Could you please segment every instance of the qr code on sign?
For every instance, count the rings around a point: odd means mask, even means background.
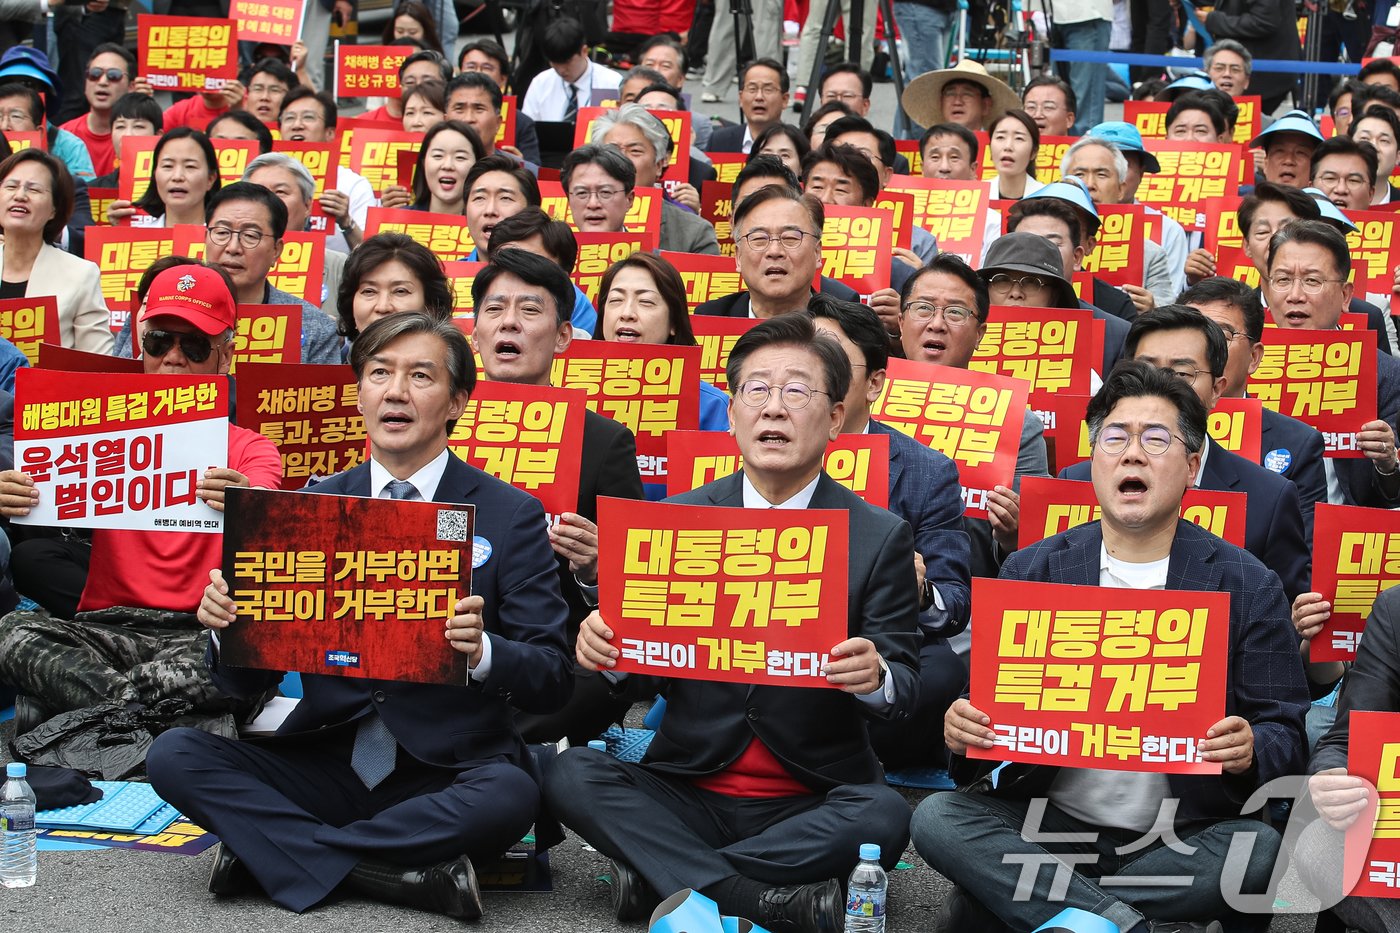
[[[463,542],[468,541],[470,513],[463,511],[439,510],[437,514],[437,541]]]

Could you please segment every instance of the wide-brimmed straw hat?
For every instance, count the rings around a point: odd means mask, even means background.
[[[990,75],[980,63],[965,57],[952,68],[928,72],[917,77],[907,85],[901,99],[906,114],[919,125],[927,127],[943,122],[942,94],[945,86],[952,81],[965,81],[982,87],[992,98],[992,107],[985,121],[986,125],[1006,111],[1021,107],[1020,98],[1006,83]]]

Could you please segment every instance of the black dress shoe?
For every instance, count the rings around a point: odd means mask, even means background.
[[[346,880],[353,889],[373,899],[467,920],[477,920],[482,914],[481,896],[475,872],[469,859],[464,856],[426,868],[406,869],[402,866],[363,860],[351,872]]]
[[[608,860],[612,881],[611,889],[612,905],[617,919],[622,922],[639,922],[648,920],[652,912],[659,903],[660,899],[648,883],[629,864],[616,860]]]
[[[759,896],[759,923],[775,933],[841,933],[844,928],[844,901],[839,881],[832,879],[825,882],[798,886],[770,887]]]
[[[52,710],[37,699],[31,696],[21,694],[16,697],[14,704],[15,737],[23,735],[46,722],[55,715]]]
[[[209,892],[219,896],[230,896],[249,892],[257,888],[257,884],[247,867],[226,844],[220,843],[215,851],[214,862],[209,881]]]

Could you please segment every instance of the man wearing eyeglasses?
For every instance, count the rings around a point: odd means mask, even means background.
[[[236,291],[235,298],[239,304],[299,305],[302,309],[301,334],[301,362],[339,364],[344,361],[341,341],[330,318],[317,307],[275,287],[268,280],[268,274],[280,255],[288,217],[286,205],[267,188],[246,182],[236,182],[220,189],[211,199],[208,207],[205,246],[207,260],[224,270],[233,281]]]
[[[1271,319],[1280,328],[1316,330],[1338,330],[1341,313],[1348,309],[1352,295],[1351,258],[1345,237],[1324,221],[1295,221],[1277,231],[1270,243],[1267,267],[1261,284]],[[1400,461],[1396,448],[1396,426],[1400,416],[1400,363],[1390,354],[1378,351],[1377,419],[1358,426],[1357,443],[1365,459],[1326,459],[1330,493],[1335,481],[1338,496],[1348,504],[1386,508],[1400,507]]]
[[[1232,97],[1245,94],[1251,79],[1253,56],[1241,43],[1232,39],[1220,39],[1211,44],[1204,56],[1205,71],[1217,89]]]
[[[576,647],[578,662],[640,697],[664,688],[669,704],[656,736],[641,764],[624,763],[592,749],[573,747],[554,760],[546,782],[546,797],[561,820],[612,861],[612,904],[620,921],[643,920],[659,900],[690,887],[715,900],[723,913],[747,917],[773,932],[838,933],[843,923],[842,885],[863,842],[879,843],[885,866],[894,866],[907,841],[908,805],[886,785],[868,736],[867,720],[903,722],[917,698],[917,606],[911,530],[904,521],[859,499],[823,473],[823,454],[842,428],[852,371],[845,349],[817,332],[809,316],[789,314],[760,323],[737,340],[729,358],[730,428],[743,458],[742,471],[669,501],[735,509],[844,509],[850,514],[848,637],[832,646],[825,674],[832,690],[618,676],[609,672],[618,656],[607,621],[596,611],[583,622]]]
[[[1308,695],[1283,590],[1275,574],[1250,554],[1179,518],[1181,500],[1199,469],[1209,416],[1197,393],[1175,376],[1143,360],[1122,361],[1088,406],[1092,478],[1103,518],[1042,540],[1008,558],[1003,579],[1139,589],[1222,591],[1230,594],[1225,716],[1197,739],[1201,758],[1222,767],[1219,775],[1170,775],[1018,764],[966,758],[967,748],[994,749],[995,724],[965,698],[955,702],[945,717],[945,738],[959,792],[931,795],[912,818],[913,842],[929,864],[954,882],[938,928],[949,930],[1035,929],[1067,907],[1098,914],[1123,933],[1249,929],[1222,896],[1227,883],[1236,891],[1259,891],[1269,876],[1281,843],[1277,830],[1241,814],[1241,805],[1257,787],[1303,766]],[[1031,892],[1017,890],[1025,874],[1017,862],[1037,871]],[[1251,845],[1230,846],[1236,833],[1253,834]],[[1045,871],[1045,858],[1063,856],[1053,870]],[[1034,800],[1044,808],[1038,817],[1028,815]],[[1164,879],[1191,878],[1187,886]],[[1222,883],[1227,873],[1244,879]]]
[[[786,185],[770,184],[757,189],[738,203],[732,220],[738,270],[747,290],[705,302],[696,308],[695,314],[766,319],[805,308],[821,265],[821,233],[824,223],[824,213],[820,200]],[[850,297],[848,291],[836,297]]]
[[[222,713],[243,708],[214,688],[201,662],[207,643],[194,618],[210,567],[221,563],[221,534],[95,529],[86,581],[74,620],[61,620],[42,612],[13,612],[0,623],[0,681],[15,685],[22,695],[16,707],[16,735],[21,735],[59,713],[109,702],[150,705],[167,698],[187,700],[202,712]],[[214,268],[192,263],[169,268],[154,277],[141,315],[144,373],[151,374],[200,375],[227,374],[232,357],[237,308],[223,276]],[[258,434],[229,423],[228,466],[206,470],[195,493],[216,510],[223,511],[224,490],[231,486],[280,487],[282,462],[274,444]],[[11,469],[0,474],[0,516],[26,515],[39,499],[31,476]]]
[[[363,119],[389,123],[400,123],[403,116],[403,97],[419,85],[435,84],[443,92],[452,76],[452,65],[438,52],[424,48],[406,57],[399,67],[398,82],[399,96],[386,98],[383,105],[364,114]]]
[[[625,218],[633,203],[636,171],[631,161],[615,146],[589,144],[575,149],[566,156],[560,171],[561,184],[568,198],[571,213],[579,232],[623,232]]]
[[[1302,514],[1297,486],[1275,473],[1226,449],[1207,437],[1199,450],[1200,465],[1192,482],[1196,488],[1246,493],[1245,548],[1278,576],[1289,601],[1309,589],[1311,566],[1310,544],[1304,539]],[[1229,347],[1221,327],[1192,307],[1172,304],[1140,316],[1132,325],[1125,346],[1125,357],[1152,364],[1192,388],[1208,412],[1215,406],[1226,388],[1225,370]],[[1085,461],[1061,470],[1061,478],[1088,481],[1091,477],[1091,461]]]
[[[1076,119],[1077,103],[1073,89],[1065,80],[1052,75],[1040,75],[1030,81],[1022,92],[1022,108],[1035,121],[1041,135],[1064,136],[1070,135]]]
[[[104,43],[96,48],[89,59],[84,73],[85,79],[84,95],[89,109],[86,114],[82,114],[63,124],[60,128],[73,134],[84,143],[92,160],[95,174],[100,177],[115,170],[115,156],[111,135],[112,122],[111,115],[113,104],[130,89],[136,68],[135,56],[123,46],[112,43]]]
[[[1378,181],[1379,157],[1374,147],[1368,142],[1355,141],[1349,137],[1335,137],[1321,143],[1314,149],[1311,159],[1311,183],[1325,194],[1331,202],[1344,211],[1367,210],[1373,201],[1373,195]]]

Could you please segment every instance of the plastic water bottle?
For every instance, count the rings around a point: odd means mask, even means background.
[[[6,765],[7,780],[0,791],[0,885],[11,888],[32,886],[35,882],[37,869],[35,825],[36,797],[26,780],[27,772],[25,764],[13,762]]]
[[[882,852],[877,844],[862,844],[859,851],[860,861],[849,878],[844,933],[883,933],[885,926],[888,878],[879,861]]]

